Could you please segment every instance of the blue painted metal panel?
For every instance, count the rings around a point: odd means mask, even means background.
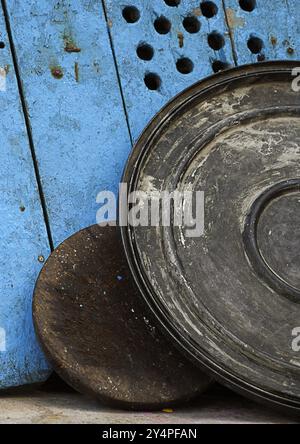
[[[157,0],[105,0],[107,19],[106,23],[101,0],[57,0],[33,2],[29,0],[6,0],[32,129],[33,140],[38,161],[51,229],[55,245],[76,231],[95,222],[97,208],[96,194],[103,189],[116,190],[131,144],[108,32],[111,36],[131,131],[135,140],[151,117],[173,96],[196,81],[212,73],[214,68],[257,61],[265,57],[270,59],[299,58],[300,18],[296,0],[273,0],[271,9],[268,1],[256,0],[257,8],[252,12],[243,11],[238,0],[214,0],[216,8],[207,19],[199,7],[200,0],[182,0],[178,6],[168,6],[171,1]],[[38,348],[32,329],[30,303],[33,282],[40,267],[37,257],[49,252],[26,134],[10,55],[6,48],[0,51],[1,65],[10,65],[8,80],[9,89],[4,98],[1,134],[4,150],[0,153],[1,167],[0,187],[3,194],[0,210],[3,223],[0,233],[1,250],[6,252],[5,258],[0,261],[1,273],[7,277],[0,282],[1,297],[0,304],[0,388],[44,379],[49,370]],[[263,49],[254,55],[247,45],[249,37],[259,37],[263,42]],[[1,328],[5,328],[7,353],[1,351],[3,340]],[[228,24],[231,30],[236,53],[232,50]],[[123,11],[127,6],[136,6],[137,10]],[[144,80],[150,73],[158,76],[148,77],[148,88]],[[226,4],[226,17],[222,5]]]
[[[231,28],[237,56],[238,64],[254,63],[261,60],[277,60],[294,59],[296,60],[300,58],[300,15],[299,0],[276,0],[268,1],[264,0],[248,1],[254,8],[251,12],[241,8],[239,0],[225,0],[227,17]],[[249,39],[254,37],[261,40],[263,47],[259,51],[259,40],[252,48],[253,53],[248,46]]]
[[[2,43],[0,51],[0,68],[6,72],[6,90],[0,91],[1,122],[0,129],[1,146],[0,151],[0,190],[1,194],[0,205],[0,244],[1,248],[0,265],[0,389],[4,388],[46,380],[49,374],[49,368],[42,354],[35,338],[32,322],[31,307],[32,294],[34,283],[41,266],[41,256],[47,257],[49,250],[48,241],[39,196],[25,124],[18,92],[15,74],[3,15],[1,10],[0,15],[0,39]],[[4,82],[1,82],[1,89],[4,88]]]
[[[178,7],[168,6],[164,0],[152,0],[151,2],[142,0],[105,0],[108,21],[115,51],[131,129],[135,140],[144,127],[153,116],[173,96],[200,79],[213,73],[212,64],[215,60],[228,64],[233,65],[232,49],[222,4],[222,0],[215,0],[218,11],[213,17],[207,18],[202,15],[199,0],[181,1]],[[150,60],[141,60],[137,54],[137,47],[142,43],[147,43],[154,49],[154,57]],[[208,35],[214,31],[219,33],[224,39],[225,46],[219,50],[212,49],[208,43]],[[144,83],[144,78],[147,73],[157,74],[161,80],[161,86],[156,90],[149,90]],[[188,74],[183,74],[177,70],[177,61],[182,57],[191,59],[194,66],[192,71]],[[171,22],[171,30],[165,34],[160,34],[154,26],[155,21],[162,16],[166,18]],[[186,17],[192,17],[198,20],[200,25],[199,31],[192,33],[185,29],[183,22]],[[128,23],[124,17],[124,10],[126,6],[134,6],[139,12],[140,16],[138,20],[133,23],[134,18]],[[161,32],[168,29],[159,20]],[[190,23],[191,29],[197,31]]]
[[[99,206],[96,202],[97,192],[107,189],[116,191],[126,159],[131,147],[119,86],[102,7],[101,0],[64,0],[56,1],[8,0],[7,4],[20,71],[30,116],[34,143],[40,171],[54,244],[56,245],[67,237],[80,229],[96,222],[96,213]]]

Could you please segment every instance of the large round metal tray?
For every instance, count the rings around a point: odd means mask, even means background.
[[[126,167],[123,180],[128,184],[128,192],[143,191],[148,197],[162,191],[203,191],[205,204],[205,226],[203,236],[189,237],[185,226],[155,227],[127,226],[122,228],[123,241],[134,277],[145,299],[163,326],[180,348],[202,367],[204,367],[225,384],[255,399],[268,402],[273,405],[298,410],[300,406],[300,357],[298,336],[300,331],[300,223],[300,94],[297,90],[293,68],[299,66],[300,62],[276,62],[253,65],[231,70],[197,83],[170,102],[152,121],[141,136],[133,151]]]

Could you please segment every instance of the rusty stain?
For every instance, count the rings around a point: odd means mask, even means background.
[[[193,9],[192,13],[196,16],[198,16],[198,17],[202,15],[202,12],[200,8],[201,7]]]
[[[287,53],[291,55],[295,54],[294,53],[294,48],[290,47],[287,48]]]
[[[108,25],[111,29],[113,25],[113,23],[111,19],[110,18],[108,21]]]
[[[23,206],[20,206],[19,208],[21,212],[25,212],[26,209],[25,206],[21,205]]]
[[[227,16],[228,24],[231,29],[234,29],[240,27],[244,27],[245,23],[245,19],[241,17],[238,17],[235,10],[231,8],[227,8],[226,11]]]
[[[63,71],[61,67],[57,66],[56,67],[52,67],[51,69],[51,73],[54,78],[59,79],[63,78]]]
[[[7,76],[8,72],[9,74],[10,69],[10,65],[8,64],[4,66],[4,70]]]
[[[79,82],[79,66],[78,62],[75,62],[74,68],[75,78],[76,82]]]
[[[41,263],[43,263],[45,260],[44,256],[40,255],[38,257],[38,261]]]
[[[182,32],[178,32],[178,36],[179,46],[181,48],[183,48],[184,44],[184,36]]]
[[[81,48],[80,48],[73,44],[69,42],[67,42],[65,47],[65,51],[69,53],[77,53],[81,52]]]
[[[275,46],[276,46],[277,42],[277,38],[275,36],[271,36],[270,39],[272,45]]]
[[[70,32],[65,31],[65,32],[63,35],[63,39],[65,44],[64,49],[66,52],[71,53],[77,53],[81,52],[81,48],[76,44]]]

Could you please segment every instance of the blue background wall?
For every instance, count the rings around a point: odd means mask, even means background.
[[[0,66],[7,71],[7,87],[5,92],[0,91],[1,115],[0,184],[1,195],[0,206],[1,225],[0,230],[0,388],[45,380],[51,371],[34,337],[31,315],[31,302],[33,287],[41,266],[53,247],[81,228],[95,223],[97,209],[96,196],[99,191],[108,190],[116,191],[124,165],[132,144],[148,121],[169,99],[194,82],[219,70],[234,65],[274,59],[299,59],[300,35],[300,10],[297,0],[216,0],[211,4],[201,5],[199,0],[180,0],[177,6],[171,6],[172,0],[104,0],[59,0],[2,0],[0,18]],[[5,331],[5,344],[1,340]],[[136,8],[123,11],[128,6]]]

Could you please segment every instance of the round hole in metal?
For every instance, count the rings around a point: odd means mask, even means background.
[[[239,4],[240,6],[244,11],[251,12],[256,8],[256,0],[239,0]]]
[[[185,17],[183,21],[183,26],[187,32],[192,33],[190,34],[197,33],[198,33],[201,27],[200,21],[199,21],[197,17],[191,16],[187,16],[189,17]]]
[[[208,36],[208,43],[211,48],[217,51],[221,49],[225,46],[225,40],[223,36],[223,35],[216,31],[212,31]]]
[[[204,17],[208,18],[212,18],[217,15],[218,11],[218,7],[217,6],[214,2],[210,1],[204,1],[200,4],[200,8],[202,13]]]
[[[192,72],[194,68],[194,64],[191,59],[190,59],[186,57],[181,57],[183,58],[178,59],[176,63],[176,67],[177,69],[180,73],[185,75],[190,73]]]
[[[154,55],[154,50],[152,46],[146,43],[141,43],[137,48],[137,54],[139,58],[145,61],[151,61]]]
[[[255,36],[251,36],[248,41],[247,44],[248,47],[250,51],[254,54],[259,54],[262,50],[264,45],[262,39],[259,39],[261,38]]]
[[[156,31],[160,34],[164,35],[169,33],[171,29],[171,22],[164,16],[159,16],[154,22],[154,27]]]
[[[165,2],[167,6],[174,7],[178,7],[180,4],[181,0],[164,0],[164,2]]]
[[[230,68],[232,66],[228,63],[220,60],[214,60],[212,64],[212,68],[215,73],[219,73],[217,72],[223,71]]]
[[[160,77],[158,74],[150,72],[145,75],[144,80],[145,84],[148,89],[153,91],[155,90],[159,90],[161,86],[162,82]]]

